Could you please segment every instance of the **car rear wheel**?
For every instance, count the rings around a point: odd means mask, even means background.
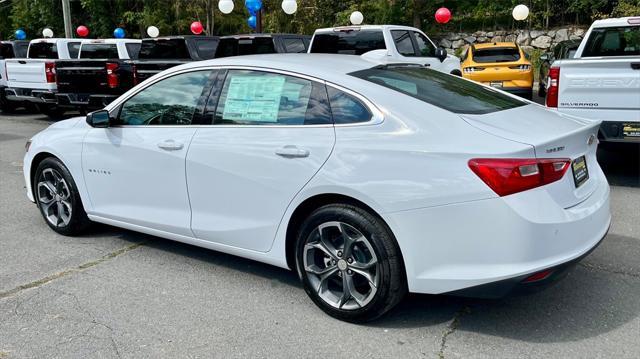
[[[61,161],[52,157],[44,160],[39,164],[34,177],[34,191],[36,202],[45,221],[49,226],[53,230],[60,234],[70,236],[77,235],[83,232],[91,223],[86,214],[75,183],[70,173]]]
[[[403,299],[407,291],[406,278],[399,249],[393,235],[381,219],[358,207],[345,204],[335,204],[322,207],[313,212],[302,225],[298,233],[296,251],[296,266],[306,292],[319,307],[328,314],[338,319],[353,322],[365,322],[376,319],[387,312]]]

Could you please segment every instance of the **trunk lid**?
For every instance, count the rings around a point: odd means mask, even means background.
[[[533,146],[537,159],[548,158],[569,158],[579,166],[579,160],[584,156],[589,178],[582,183],[576,183],[574,176],[574,169],[570,168],[561,180],[544,186],[548,193],[565,209],[574,206],[585,200],[594,192],[602,178],[596,156],[597,142],[597,135],[600,122],[581,119],[551,111],[536,105],[530,105],[483,115],[460,115],[464,120],[471,125],[486,132],[502,138]],[[576,168],[575,172],[580,172],[581,168]]]

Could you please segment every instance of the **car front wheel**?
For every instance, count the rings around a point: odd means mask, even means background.
[[[49,227],[60,234],[70,236],[77,235],[84,231],[91,223],[86,214],[76,185],[70,173],[63,163],[56,158],[51,157],[43,160],[37,167],[34,180],[34,191],[36,202],[42,215]]]
[[[298,234],[296,253],[296,264],[306,292],[317,305],[328,314],[338,319],[357,323],[373,320],[385,314],[403,299],[407,291],[406,278],[399,249],[393,235],[381,219],[358,207],[345,204],[336,204],[322,207],[313,212],[302,225]]]

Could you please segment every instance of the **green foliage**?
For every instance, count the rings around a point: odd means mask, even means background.
[[[281,0],[264,0],[263,24],[265,32],[301,33],[311,34],[315,28],[342,25],[348,25],[351,12],[358,10],[364,14],[366,23],[374,24],[391,23],[417,26],[429,32],[467,31],[524,28],[539,28],[575,24],[588,25],[593,19],[611,16],[627,16],[640,15],[640,0],[340,0],[298,0],[298,12],[292,16],[286,15],[281,9]],[[203,23],[206,33],[214,35],[251,32],[246,22],[248,16],[243,0],[235,0],[235,8],[232,14],[224,15],[217,10],[218,0],[80,0],[71,2],[74,29],[81,24],[88,26],[92,37],[111,37],[115,27],[120,26],[126,30],[129,37],[144,37],[148,25],[158,26],[162,35],[188,34],[190,23],[197,20]],[[39,37],[43,27],[51,27],[57,36],[64,35],[61,0],[9,0],[0,4],[0,38],[11,38],[16,28],[23,28],[30,38]],[[520,3],[528,5],[531,10],[529,20],[515,23],[511,14],[513,7]],[[434,13],[441,5],[449,8],[454,15],[450,23],[443,25],[435,23]]]

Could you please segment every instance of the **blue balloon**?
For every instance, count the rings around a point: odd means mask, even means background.
[[[262,9],[262,1],[260,0],[246,0],[245,3],[246,8],[247,8],[251,15],[254,15]]]
[[[125,30],[119,27],[114,30],[113,34],[115,38],[123,38],[127,35],[126,34]]]
[[[25,31],[21,29],[17,29],[14,34],[16,39],[18,40],[22,40],[26,39],[27,36]]]
[[[257,25],[257,20],[256,16],[253,16],[253,15],[249,17],[247,21],[248,21],[248,25],[253,29],[256,29]]]

